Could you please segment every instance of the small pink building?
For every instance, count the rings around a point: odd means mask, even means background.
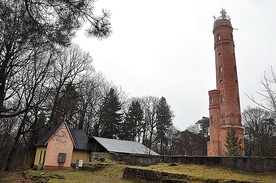
[[[84,130],[78,130],[69,128],[65,122],[58,127],[57,127],[51,131],[45,136],[36,144],[37,148],[36,153],[34,164],[34,167],[40,169],[63,169],[70,168],[72,163],[76,163],[77,159],[81,160],[85,163],[89,162],[89,157],[91,149],[87,136]]]

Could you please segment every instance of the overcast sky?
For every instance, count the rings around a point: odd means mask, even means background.
[[[276,0],[270,0],[190,0],[174,0],[170,1],[160,0],[98,0],[95,4],[96,10],[100,11],[103,8],[110,10],[112,14],[111,20],[113,32],[110,38],[102,41],[85,37],[84,33],[80,31],[74,41],[83,49],[90,52],[94,59],[93,64],[96,70],[102,72],[107,79],[123,89],[131,97],[154,96],[159,97],[164,96],[174,113],[173,123],[180,131],[195,123],[204,116],[209,117],[208,102],[208,91],[216,88],[214,44],[212,29],[214,21],[213,16],[219,16],[222,7],[231,18],[232,26],[237,29],[233,32],[235,47],[241,105],[242,112],[248,106],[255,106],[245,94],[253,95],[261,102],[261,98],[256,93],[263,86],[259,83],[263,78],[265,72],[269,73],[272,66],[276,72]]]

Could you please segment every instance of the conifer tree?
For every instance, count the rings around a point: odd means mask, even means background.
[[[99,116],[99,122],[98,122],[96,130],[99,130],[99,136],[107,138],[118,138],[119,133],[120,131],[122,118],[121,107],[121,102],[120,102],[115,90],[112,87],[109,92],[110,93],[107,93],[105,97],[102,106],[100,107]]]
[[[128,111],[126,114],[125,121],[123,124],[121,132],[121,139],[134,141],[136,136],[140,135],[139,134],[139,131],[141,127],[143,118],[144,118],[144,114],[140,103],[137,99],[136,101],[133,100],[129,106]]]
[[[242,146],[241,142],[242,144],[241,140],[239,140],[237,135],[236,132],[235,128],[232,127],[228,129],[227,135],[225,141],[225,145],[227,149],[227,152],[225,152],[226,157],[227,156],[241,156],[242,150],[243,150]]]
[[[170,106],[167,104],[166,99],[165,97],[161,97],[158,104],[156,114],[157,112],[157,132],[156,139],[160,144],[160,151],[161,155],[163,153],[165,148],[168,141],[166,138],[166,133],[168,129],[172,124],[172,120],[173,114],[171,110],[170,111]]]
[[[54,125],[57,125],[62,123],[63,122],[67,122],[67,124],[71,127],[75,127],[73,123],[76,121],[76,115],[78,111],[78,103],[80,95],[79,94],[76,89],[75,85],[71,83],[67,84],[64,89],[60,91],[59,97],[57,99],[54,113],[53,120]]]

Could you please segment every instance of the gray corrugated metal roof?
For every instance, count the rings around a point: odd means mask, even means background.
[[[92,137],[97,141],[101,144],[101,145],[105,147],[107,151],[117,153],[137,154],[152,155],[160,155],[150,149],[144,145],[138,142],[122,140],[112,139],[97,137]]]

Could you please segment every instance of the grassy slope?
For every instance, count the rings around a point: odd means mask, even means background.
[[[75,183],[112,183],[133,183],[138,181],[124,180],[122,179],[123,171],[127,165],[109,162],[104,165],[102,170],[94,171],[95,172],[83,171],[81,170],[77,172],[72,170],[50,170],[36,171],[32,170],[24,171],[27,177],[37,178],[39,180],[49,180],[49,182],[56,183],[70,182]],[[213,179],[219,180],[222,182],[228,180],[237,180],[241,181],[243,180],[259,182],[268,183],[276,182],[276,174],[249,174],[234,172],[224,168],[218,168],[205,166],[185,164],[180,165],[176,166],[169,166],[169,164],[160,164],[147,167],[141,167],[135,166],[135,168],[148,169],[152,170],[177,174],[184,174],[190,176],[194,180],[198,180],[190,182],[201,182],[202,180]],[[0,182],[7,182],[9,183],[18,182],[20,173],[10,172],[12,173],[5,173],[5,175],[0,178]],[[91,164],[91,166],[97,166],[100,164]]]
[[[73,170],[65,170],[67,171],[61,170],[55,171],[53,170],[49,171],[30,171],[26,172],[27,174],[28,175],[33,177],[36,176],[42,176],[41,174],[42,172],[44,173],[43,177],[53,177],[47,182],[54,183],[63,183],[67,182],[74,183],[133,183],[133,181],[125,180],[122,179],[123,171],[125,167],[125,165],[119,164],[108,164],[103,170],[93,171],[94,172],[78,170],[77,172]]]

